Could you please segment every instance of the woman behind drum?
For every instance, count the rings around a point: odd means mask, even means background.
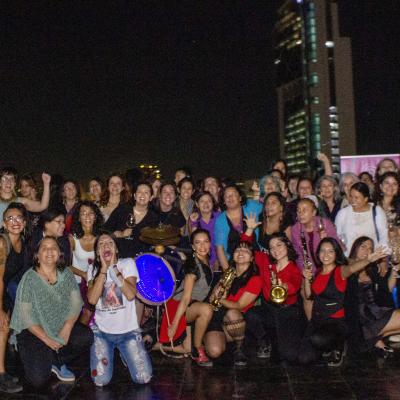
[[[246,324],[246,313],[254,304],[261,291],[262,282],[255,264],[252,249],[247,243],[243,242],[233,252],[233,265],[236,275],[228,293],[225,292],[219,302],[221,306],[218,311],[214,312],[213,317],[208,327],[205,337],[205,345],[207,353],[210,357],[215,358],[219,357],[225,350],[227,341],[235,341],[234,364],[238,366],[243,366],[247,364],[247,358],[243,351],[243,344],[245,336]],[[216,295],[220,289],[220,284],[217,284],[210,298],[210,302],[214,300]]]
[[[360,272],[370,263],[385,257],[386,253],[383,248],[379,248],[376,252],[369,254],[366,259],[357,261],[351,264],[348,263],[337,240],[330,238],[324,238],[320,243],[317,250],[317,260],[320,272],[314,278],[311,269],[303,269],[305,293],[307,299],[313,299],[312,308],[312,317],[308,324],[299,352],[299,362],[303,364],[314,362],[324,352],[331,352],[331,357],[327,365],[336,367],[342,364],[345,351],[346,328],[345,319],[344,300],[347,283],[347,279],[353,274]]]
[[[113,377],[114,350],[118,349],[127,365],[132,379],[136,383],[143,384],[150,381],[152,374],[152,368],[150,359],[144,347],[136,315],[135,298],[137,290],[136,283],[139,278],[136,266],[133,260],[129,258],[123,259],[118,259],[118,252],[115,239],[111,235],[103,234],[95,241],[95,261],[88,269],[88,299],[89,303],[96,306],[95,323],[91,326],[94,334],[94,343],[91,349],[91,376],[96,386],[103,386],[108,384]]]
[[[261,306],[252,308],[248,311],[247,318],[249,322],[249,330],[258,341],[257,358],[268,358],[272,344],[272,356],[278,361],[294,362],[297,357],[297,352],[300,344],[303,325],[301,318],[302,313],[298,303],[298,296],[300,291],[302,280],[301,272],[295,263],[296,253],[290,241],[284,233],[277,232],[271,235],[267,244],[267,248],[270,256],[265,255],[256,259],[262,281],[262,291]],[[287,296],[282,303],[277,303],[271,296],[272,283],[275,276],[278,284],[284,287],[287,292]],[[247,226],[252,226],[249,218]]]
[[[193,255],[188,258],[183,267],[185,278],[177,289],[172,299],[167,302],[166,309],[163,315],[160,334],[160,342],[168,345],[171,341],[177,343],[183,343],[168,349],[180,353],[192,353],[192,358],[199,366],[210,367],[212,363],[207,356],[203,344],[203,338],[207,328],[208,324],[212,317],[213,311],[211,305],[204,302],[210,291],[212,279],[212,273],[209,263],[209,256],[211,244],[209,232],[201,228],[192,233],[190,240],[193,250]],[[191,346],[191,340],[190,335],[186,335],[186,331],[187,323],[194,324],[194,335],[193,346]]]

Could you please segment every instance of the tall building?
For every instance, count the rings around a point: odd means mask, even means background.
[[[319,164],[315,161],[317,154],[321,151],[330,157],[334,170],[339,171],[339,155],[355,155],[356,147],[353,92],[351,47],[349,38],[340,36],[338,10],[337,2],[333,0],[286,0],[278,10],[278,19],[274,31],[274,40],[278,103],[280,146],[281,157],[287,159],[290,173],[303,173],[315,168]]]

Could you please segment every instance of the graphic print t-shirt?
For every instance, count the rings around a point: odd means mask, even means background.
[[[97,326],[102,332],[114,334],[119,334],[126,333],[139,328],[136,315],[135,299],[129,301],[124,295],[119,287],[111,279],[107,270],[107,278],[103,288],[102,294],[99,299],[96,305],[95,318],[95,322]],[[139,283],[139,277],[136,265],[133,259],[127,258],[118,260],[116,267],[124,279],[131,277],[136,277]],[[88,272],[88,281],[93,280],[93,268],[90,264]]]

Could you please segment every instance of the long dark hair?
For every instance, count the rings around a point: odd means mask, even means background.
[[[100,272],[101,266],[101,262],[100,257],[98,251],[98,243],[100,238],[105,235],[109,237],[113,240],[115,246],[116,252],[116,256],[117,262],[119,258],[118,253],[117,238],[112,234],[104,231],[100,233],[100,234],[96,239],[94,243],[94,251],[95,255],[93,263],[93,274],[92,272],[93,280],[97,278]]]
[[[122,185],[122,190],[120,194],[120,203],[124,203],[128,201],[130,197],[130,195],[126,189],[126,182],[125,177],[121,174],[117,173],[113,173],[107,178],[106,182],[106,186],[105,184],[104,190],[100,197],[100,205],[103,206],[107,206],[110,196],[109,188],[108,188],[110,180],[114,177],[119,177],[117,178],[121,179]]]
[[[252,246],[247,242],[242,242],[235,248],[234,253],[238,247],[245,246],[251,251],[253,258],[248,269],[239,277],[236,277],[233,282],[229,293],[234,295],[238,292],[240,288],[245,287],[249,281],[253,276],[259,275],[257,267],[254,260],[254,254]],[[236,264],[233,258],[233,253],[232,255],[232,260],[231,264],[232,268],[236,268]]]
[[[57,240],[58,239],[53,236],[46,236],[40,240],[37,245],[35,249],[33,258],[32,260],[33,264],[33,268],[36,272],[38,266],[40,266],[38,258],[38,254],[43,241],[48,240],[53,240],[56,244],[59,250],[59,256],[57,262],[57,269],[61,271],[65,269],[66,265],[64,253],[61,246],[60,245]]]
[[[268,240],[267,245],[271,262],[275,264],[277,261],[272,256],[270,250],[270,244],[273,239],[278,239],[283,243],[286,245],[287,251],[287,256],[289,260],[295,262],[297,258],[297,254],[294,248],[292,243],[288,238],[284,232],[276,232],[271,235]]]
[[[320,253],[321,248],[323,244],[328,243],[333,247],[335,254],[336,257],[335,262],[337,266],[347,265],[348,261],[344,254],[342,249],[340,245],[336,239],[329,237],[325,237],[327,238],[322,239],[319,244],[316,253],[317,266],[322,268],[322,263],[319,255]]]
[[[101,232],[101,228],[104,222],[104,218],[100,211],[99,207],[92,201],[85,200],[80,202],[73,213],[71,229],[72,232],[78,239],[83,237],[84,233],[80,220],[79,221],[80,215],[80,209],[84,206],[88,207],[94,212],[95,216],[95,220],[93,225],[92,234],[97,237]]]

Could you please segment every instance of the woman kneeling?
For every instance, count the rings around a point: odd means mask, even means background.
[[[136,283],[138,279],[138,272],[133,259],[118,259],[118,252],[114,237],[104,233],[95,241],[95,263],[88,268],[88,299],[89,303],[96,306],[95,323],[92,327],[94,334],[94,343],[91,349],[91,376],[96,386],[105,386],[112,380],[114,349],[118,349],[129,370],[132,380],[137,383],[143,384],[150,381],[152,374],[152,368],[150,359],[144,347],[136,316],[135,298],[136,294]]]

